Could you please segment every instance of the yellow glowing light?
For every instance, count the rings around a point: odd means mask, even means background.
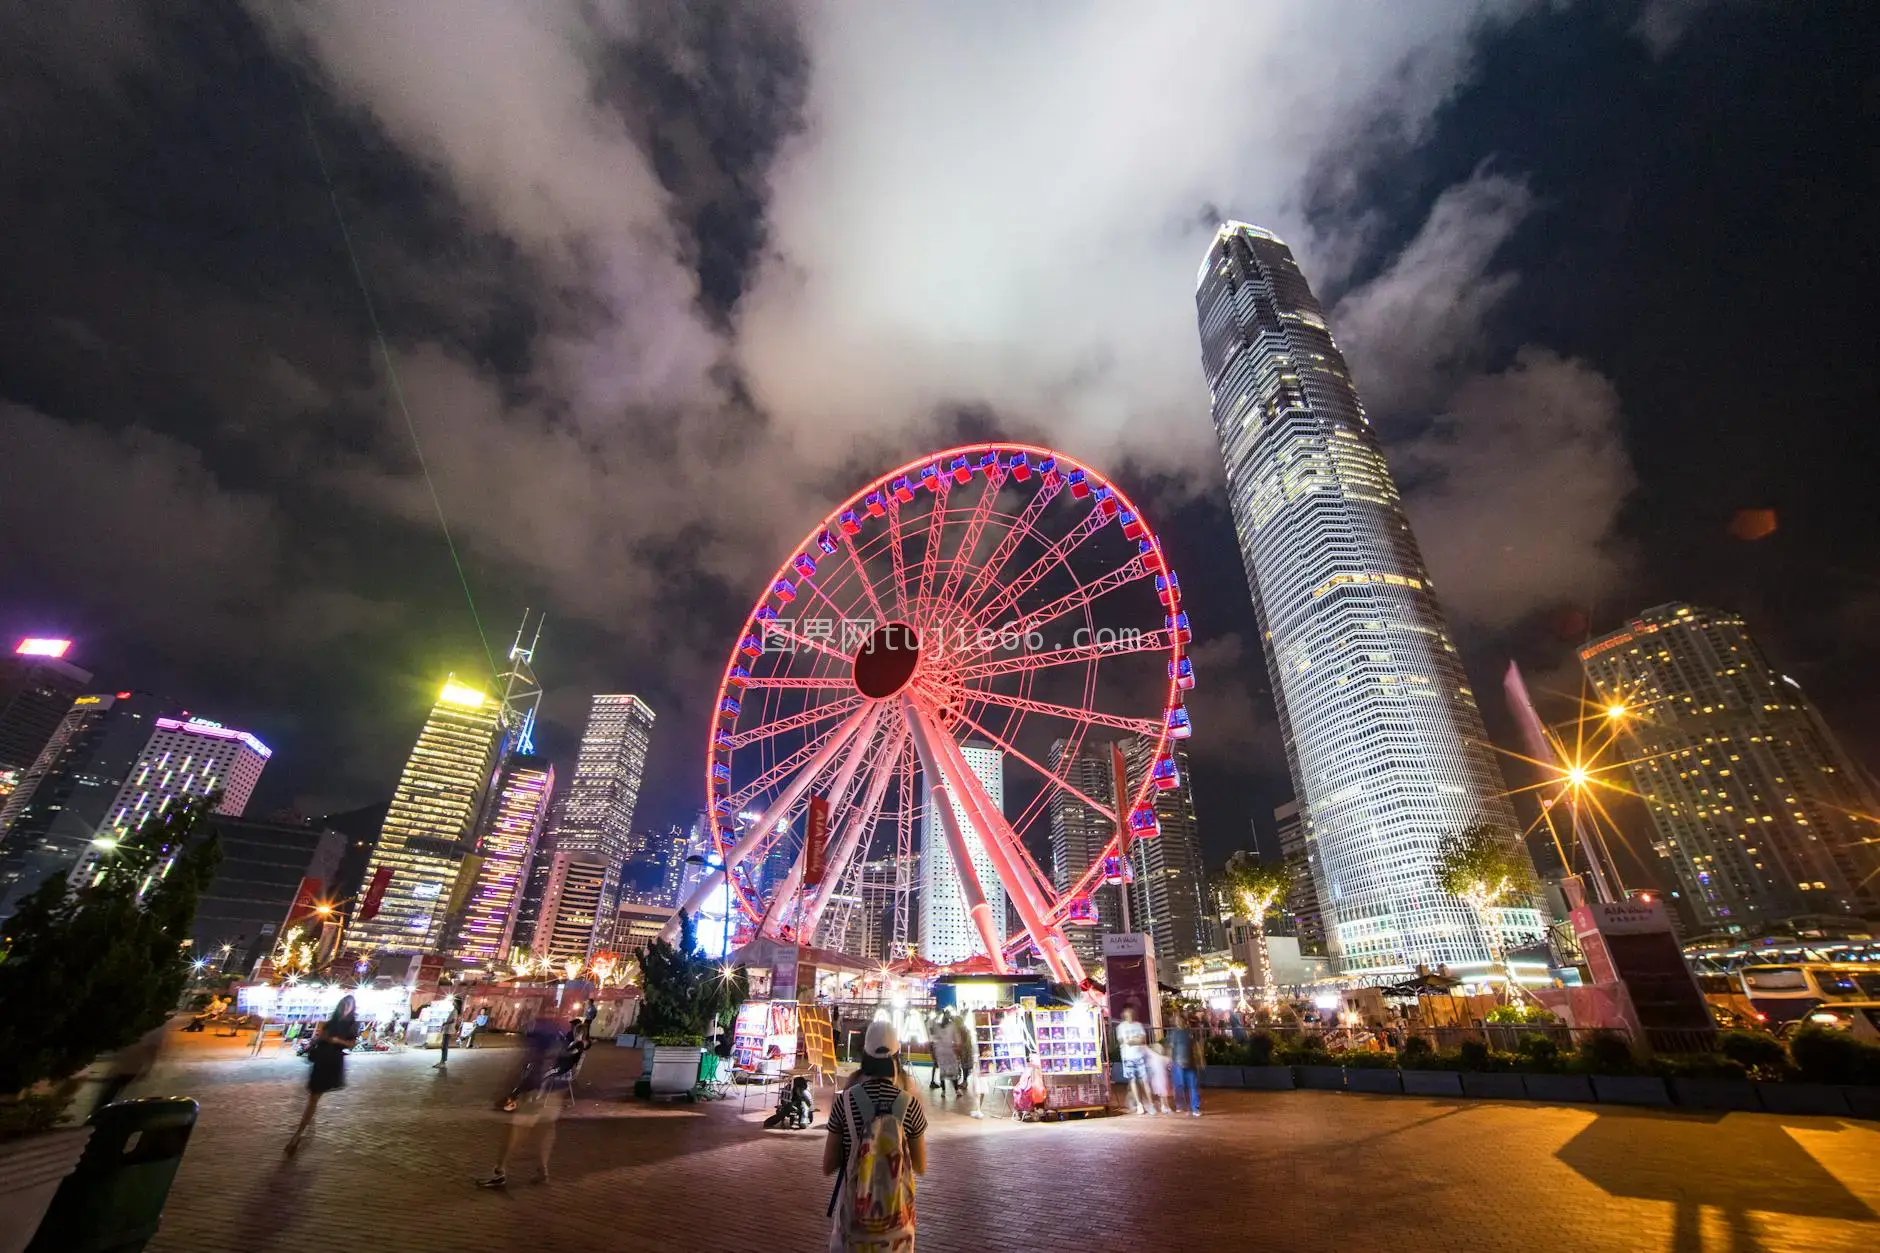
[[[1605,713],[1607,718],[1611,720],[1617,720],[1623,718],[1628,712],[1627,705],[1616,703],[1606,707]]]
[[[1567,775],[1568,782],[1575,787],[1584,787],[1588,781],[1588,773],[1584,767],[1578,765],[1568,768]]]
[[[483,692],[451,680],[445,684],[438,697],[439,703],[449,704],[471,708],[481,708],[485,703],[487,698]]]

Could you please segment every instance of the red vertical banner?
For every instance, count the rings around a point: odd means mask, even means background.
[[[829,806],[826,797],[812,794],[808,803],[805,831],[804,871],[802,881],[805,887],[818,886],[824,877]]]
[[[376,916],[379,911],[383,896],[392,878],[392,867],[382,866],[374,875],[361,905],[357,921],[367,921]]]
[[[286,919],[286,929],[290,929],[298,923],[313,916],[323,884],[323,880],[315,877],[303,877]]]

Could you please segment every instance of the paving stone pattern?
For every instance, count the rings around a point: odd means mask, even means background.
[[[1871,1123],[1758,1114],[1723,1115],[1307,1092],[1205,1092],[1203,1118],[1131,1116],[1028,1126],[936,1110],[919,1202],[923,1253],[1018,1249],[1104,1251],[1251,1249],[1552,1251],[1869,1250],[1880,1247],[1880,1128]],[[589,1250],[805,1251],[826,1249],[828,1183],[820,1173],[821,1132],[763,1132],[771,1099],[654,1106],[624,1099],[638,1056],[602,1045],[589,1058],[574,1111],[561,1122],[551,1183],[531,1187],[519,1162],[506,1193],[475,1190],[506,1127],[494,1104],[516,1055],[497,1048],[454,1053],[447,1073],[433,1071],[434,1052],[352,1058],[347,1088],[325,1099],[316,1134],[292,1161],[280,1153],[302,1103],[305,1063],[185,1038],[134,1095],[188,1094],[203,1108],[153,1251],[199,1253],[366,1248],[408,1253]]]

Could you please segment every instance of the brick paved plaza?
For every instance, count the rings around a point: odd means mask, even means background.
[[[920,1247],[928,1253],[1030,1248],[1093,1250],[1304,1248],[1331,1250],[1677,1250],[1869,1250],[1880,1247],[1880,1124],[1743,1114],[1726,1116],[1300,1092],[1208,1092],[1204,1119],[1121,1116],[1064,1125],[1027,1125],[938,1114],[921,1191]],[[362,1248],[397,1253],[585,1250],[813,1251],[827,1247],[820,1132],[763,1132],[770,1099],[656,1107],[621,1099],[636,1059],[603,1044],[589,1058],[576,1110],[561,1123],[552,1183],[493,1193],[475,1190],[505,1126],[492,1101],[515,1055],[501,1048],[454,1054],[447,1076],[433,1070],[434,1052],[352,1058],[347,1088],[326,1100],[317,1134],[291,1162],[279,1152],[300,1107],[305,1064],[276,1054],[252,1060],[230,1042],[185,1037],[134,1095],[189,1094],[203,1110],[154,1249],[176,1251]]]

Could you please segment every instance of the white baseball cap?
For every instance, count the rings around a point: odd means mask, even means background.
[[[896,1029],[891,1022],[884,1020],[877,1020],[870,1023],[866,1031],[863,1050],[866,1055],[880,1058],[893,1056],[899,1052],[900,1046]]]

